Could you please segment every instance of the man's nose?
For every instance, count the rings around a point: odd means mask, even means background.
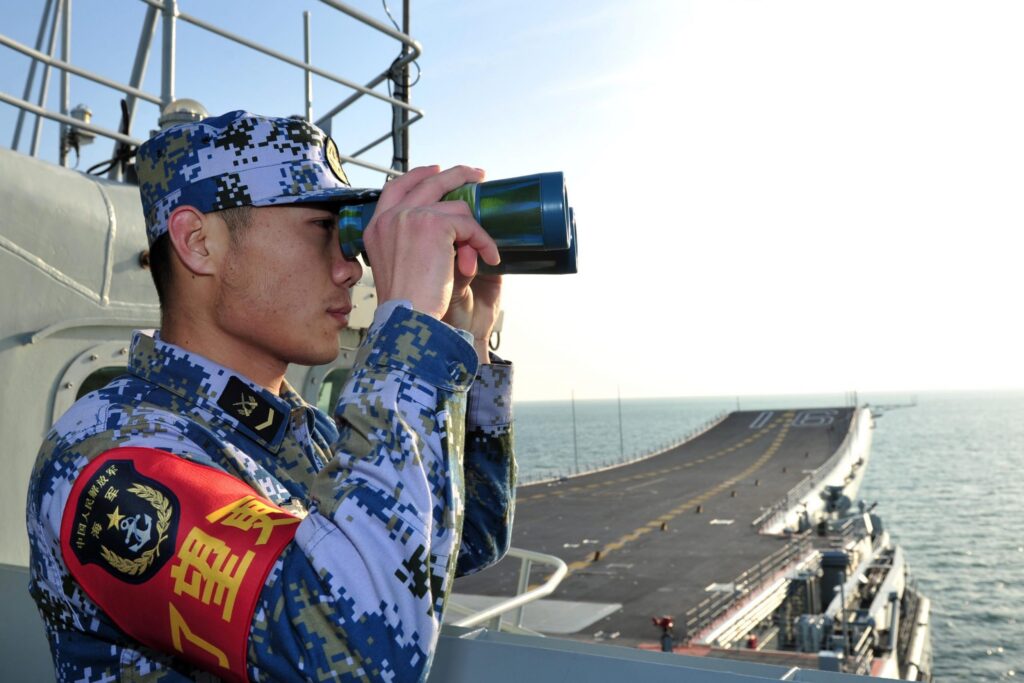
[[[351,287],[361,278],[363,270],[360,262],[356,259],[347,259],[343,254],[337,241],[335,241],[332,251],[332,281],[340,286]]]

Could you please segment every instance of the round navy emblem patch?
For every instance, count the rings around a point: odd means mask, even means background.
[[[97,564],[115,577],[133,584],[143,583],[155,575],[173,555],[180,512],[177,497],[159,482],[138,473],[130,460],[111,460],[92,474],[82,489],[75,506],[75,519],[86,521],[76,524],[69,540],[73,552],[82,564]]]

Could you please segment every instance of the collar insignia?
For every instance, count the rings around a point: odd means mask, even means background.
[[[217,403],[225,412],[266,442],[271,442],[285,419],[286,415],[262,396],[254,391],[245,383],[233,375],[228,381]]]

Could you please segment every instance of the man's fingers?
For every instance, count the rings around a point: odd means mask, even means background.
[[[490,265],[496,265],[501,261],[497,246],[493,239],[471,215],[466,204],[462,202],[441,202],[431,206],[430,211],[439,214],[444,214],[450,217],[448,222],[454,233],[453,241],[457,247],[468,246],[477,251],[486,263]]]
[[[440,201],[443,195],[467,183],[478,182],[484,178],[484,171],[466,166],[456,166],[425,177],[406,193],[402,202],[403,204],[412,206],[430,204]]]
[[[500,264],[500,256],[497,246],[494,241],[475,220],[470,219],[466,221],[456,221],[452,223],[456,230],[456,243],[460,249],[465,246],[469,246],[478,253],[485,263],[493,266]]]
[[[457,248],[456,253],[457,271],[462,277],[456,276],[455,286],[457,291],[463,290],[471,279],[476,275],[477,267],[477,251],[471,247],[464,244]]]
[[[438,165],[415,168],[400,176],[395,177],[385,184],[377,204],[377,213],[385,211],[400,203],[412,189],[431,176],[439,174],[441,170]]]

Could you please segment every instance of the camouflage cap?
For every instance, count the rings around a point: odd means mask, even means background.
[[[265,117],[242,111],[234,111],[226,114],[172,127],[158,133],[140,146],[137,152],[137,165],[143,210],[150,244],[166,232],[168,218],[175,207],[189,205],[205,212],[244,206],[263,206],[322,201],[358,203],[376,198],[377,190],[352,188],[341,166],[336,144],[321,129],[301,119]]]

